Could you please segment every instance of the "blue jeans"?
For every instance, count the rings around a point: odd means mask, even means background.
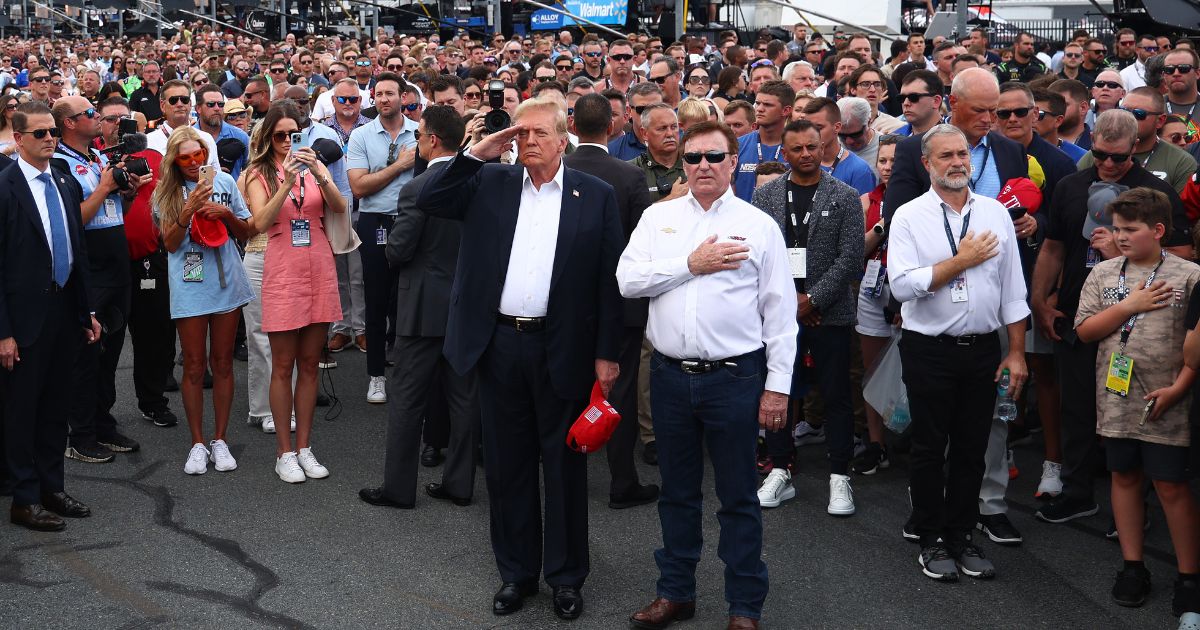
[[[704,374],[687,374],[656,351],[650,360],[651,405],[662,486],[658,506],[664,545],[654,553],[660,572],[656,594],[673,602],[687,602],[696,599],[695,569],[703,548],[702,523],[702,482],[704,467],[704,441],[714,470],[716,494],[722,505],[716,514],[721,528],[717,554],[725,564],[725,590],[730,614],[758,619],[768,590],[768,573],[762,558],[762,517],[757,495],[756,450],[758,408],[766,377],[765,352],[760,350],[734,359],[738,365],[723,367]]]

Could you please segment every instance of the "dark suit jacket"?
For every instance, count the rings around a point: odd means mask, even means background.
[[[20,348],[37,342],[43,328],[53,271],[51,251],[32,193],[22,171],[12,159],[0,163],[0,286],[0,339],[13,337]],[[74,292],[81,328],[90,322],[87,288],[88,260],[84,243],[80,207],[81,200],[76,188],[68,184],[72,176],[51,169],[63,202],[73,260],[68,287]]]
[[[417,208],[417,198],[421,190],[432,177],[446,166],[447,162],[441,162],[427,168],[425,172],[406,183],[401,189],[398,199],[398,212],[389,235],[385,252],[389,265],[398,271],[398,285],[396,333],[403,336],[445,337],[452,285],[454,279],[463,224],[457,221],[429,216]]]
[[[626,243],[650,202],[649,192],[645,185],[643,172],[631,164],[611,156],[607,151],[594,146],[580,146],[571,155],[564,157],[564,164],[568,167],[595,176],[613,187],[617,200],[617,206]],[[624,299],[623,324],[628,327],[646,327],[649,299]]]
[[[564,173],[562,203],[546,316],[547,360],[552,387],[561,399],[585,398],[595,378],[594,359],[618,360],[622,330],[621,300],[614,273],[624,243],[613,187],[592,176],[567,168]],[[475,366],[487,348],[495,331],[502,287],[506,277],[520,203],[524,168],[516,165],[486,164],[461,154],[428,182],[419,195],[417,207],[431,215],[459,219],[464,222],[458,269],[453,286],[444,354],[458,373],[463,374]]]

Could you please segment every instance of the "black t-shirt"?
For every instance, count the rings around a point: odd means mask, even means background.
[[[789,179],[787,183],[787,200],[785,206],[785,238],[789,248],[806,248],[808,241],[809,214],[819,182],[811,185],[800,185],[793,182]],[[805,288],[805,280],[801,278],[795,278],[796,290],[803,292]]]
[[[1073,323],[1083,284],[1091,270],[1087,266],[1087,254],[1091,242],[1082,236],[1082,231],[1087,215],[1088,187],[1099,179],[1096,168],[1092,167],[1068,176],[1059,181],[1054,192],[1056,207],[1050,216],[1047,232],[1047,238],[1061,242],[1064,249],[1062,280],[1058,293],[1058,309]],[[1163,192],[1172,202],[1172,230],[1164,239],[1164,247],[1191,244],[1190,224],[1179,196],[1170,185],[1151,174],[1136,163],[1118,183],[1132,188],[1146,187]]]
[[[129,100],[130,110],[142,113],[148,122],[159,119],[163,117],[159,95],[159,93],[150,91],[147,87],[143,85],[131,94]],[[159,90],[161,93],[161,86]]]

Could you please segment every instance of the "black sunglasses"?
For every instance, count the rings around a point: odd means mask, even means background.
[[[40,140],[45,139],[48,135],[53,138],[60,138],[60,131],[55,127],[50,128],[33,130],[20,132],[20,133],[32,135],[35,138]]]
[[[705,75],[692,75],[694,76],[689,76],[687,80],[689,84],[711,84],[711,80],[709,76]]]
[[[224,101],[214,101],[210,102],[203,102],[204,106],[211,108],[216,107],[224,107],[225,103]]]
[[[699,164],[702,159],[706,161],[710,164],[717,164],[724,161],[730,153],[722,151],[709,151],[705,152],[688,152],[682,154],[682,158],[685,163],[693,165]]]
[[[286,68],[271,68],[269,73],[281,73],[286,72]]]
[[[1101,88],[1118,89],[1123,89],[1123,86],[1119,83],[1112,81],[1096,81],[1093,83],[1093,87]]]
[[[914,104],[920,101],[922,98],[935,96],[937,95],[933,93],[929,93],[913,92],[915,93],[903,94],[902,93],[901,98],[909,102]]]
[[[1105,152],[1096,149],[1092,149],[1091,152],[1096,163],[1102,162],[1106,160],[1110,160],[1115,164],[1123,163],[1130,159],[1131,154],[1127,153],[1122,154]]]
[[[339,104],[357,104],[361,100],[361,96],[335,96],[336,99]]]
[[[539,76],[534,79],[539,83],[544,83],[556,80],[556,76]]]
[[[610,58],[617,61],[622,61],[622,62],[631,60],[634,56],[631,54],[611,54]]]
[[[1033,108],[1029,107],[1019,107],[1021,108],[1005,109],[997,109],[996,112],[997,117],[1002,120],[1007,120],[1013,116],[1020,118],[1025,118]]]
[[[569,65],[561,64],[556,66],[557,70],[562,71],[572,71],[573,69],[573,65]]]
[[[177,105],[185,103],[190,103],[190,96],[184,95],[179,96],[172,96],[167,98],[166,101],[171,105]]]
[[[658,84],[663,85],[671,75],[667,74],[669,75],[665,75],[658,77],[649,77],[648,80]]]
[[[838,132],[839,138],[848,139],[854,139],[861,138],[864,134],[867,128],[865,125],[863,128],[855,132]]]
[[[1180,64],[1178,65],[1166,65],[1162,66],[1162,74],[1175,74],[1176,70],[1181,74],[1185,75],[1191,73],[1196,68],[1190,64]]]
[[[42,77],[38,77],[30,79],[31,82],[45,83],[50,81],[51,80],[49,76],[46,76]]]
[[[1121,109],[1130,113],[1139,121],[1145,121],[1148,117],[1160,115],[1164,112],[1155,112],[1140,108],[1130,108],[1122,107]]]

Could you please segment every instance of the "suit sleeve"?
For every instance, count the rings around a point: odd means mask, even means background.
[[[838,207],[841,218],[837,256],[832,265],[816,284],[810,287],[807,293],[815,307],[823,309],[846,296],[846,288],[861,275],[865,248],[863,236],[865,229],[865,220],[859,200],[848,194],[840,194],[834,202]]]
[[[6,278],[9,271],[16,271],[6,269],[7,258],[4,253],[10,251],[9,233],[10,221],[10,215],[17,207],[10,201],[4,208],[0,208],[0,278]],[[9,314],[8,297],[6,291],[0,289],[0,340],[7,339],[13,337],[14,333]],[[7,162],[0,161],[0,168],[7,166],[13,162]],[[15,199],[15,196],[9,195],[7,200]]]
[[[919,150],[919,143],[902,142],[897,145],[894,169],[885,192],[884,203],[884,215],[886,224],[890,226],[893,217],[897,209],[924,193],[928,186],[924,185],[919,170],[924,168],[920,160]]]
[[[385,253],[389,266],[394,269],[402,267],[412,259],[420,241],[423,229],[428,216],[416,207],[416,203],[423,182],[420,178],[410,181],[403,186],[398,196],[398,211],[392,228],[388,236]]]
[[[625,242],[614,193],[610,188],[605,196],[605,204],[602,217],[602,241],[600,251],[600,265],[597,290],[598,315],[597,320],[596,358],[614,361],[618,360],[621,346],[623,305],[616,278],[616,268]]]
[[[461,151],[449,164],[438,173],[434,174],[422,189],[417,198],[417,208],[430,215],[450,219],[462,220],[465,216],[469,206],[480,184],[479,174],[484,165],[482,161],[466,155]]]
[[[651,202],[648,190],[643,180],[640,177],[628,183],[630,190],[629,194],[628,211],[629,213],[623,226],[623,233],[627,242],[640,220],[642,215]]]

